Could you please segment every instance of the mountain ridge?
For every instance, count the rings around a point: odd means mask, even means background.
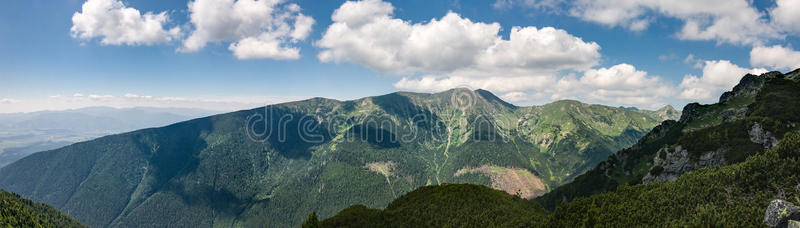
[[[796,107],[800,106],[800,82],[800,70],[795,70],[785,74],[778,72],[769,72],[758,76],[750,74],[745,75],[732,90],[721,95],[719,103],[704,105],[694,103],[686,104],[678,121],[666,121],[632,146],[616,153],[572,182],[542,196],[537,199],[544,207],[552,209],[557,205],[575,198],[611,191],[620,186],[635,185],[645,182],[674,180],[681,175],[694,170],[738,163],[750,156],[771,147],[800,120],[796,114],[800,112]]]
[[[557,227],[599,226],[620,227],[645,226],[690,226],[694,227],[763,226],[761,222],[768,205],[775,199],[800,203],[800,190],[797,186],[800,154],[800,131],[797,125],[800,118],[800,69],[784,74],[772,71],[759,76],[746,75],[732,91],[724,94],[716,104],[702,105],[696,103],[688,104],[679,121],[666,120],[649,132],[635,144],[616,153],[573,181],[531,201],[519,200],[500,205],[482,203],[500,200],[514,195],[486,192],[473,185],[448,186],[444,185],[420,188],[394,201],[385,209],[374,209],[358,205],[352,206],[333,217],[320,221],[314,216],[309,217],[304,224],[310,227],[373,226],[443,226],[447,224],[479,224],[483,226]],[[528,204],[534,201],[540,203],[550,211],[527,209],[530,214],[502,217],[510,211],[540,206]],[[469,198],[459,201],[443,200],[464,194],[470,194]]]
[[[152,128],[108,136],[54,150],[37,153],[0,169],[0,186],[30,198],[51,204],[92,226],[134,226],[148,224],[199,226],[257,226],[262,223],[277,226],[296,226],[314,209],[323,217],[327,217],[352,204],[363,204],[373,207],[385,207],[394,198],[417,187],[445,183],[477,183],[510,192],[520,191],[529,199],[570,180],[617,150],[632,144],[660,121],[647,115],[606,106],[565,101],[539,106],[515,107],[499,101],[486,92],[456,89],[433,94],[409,93],[401,92],[346,101],[316,98],[194,119],[158,128]]]
[[[56,111],[43,111],[23,113],[0,114],[0,167],[8,164],[31,153],[59,148],[70,144],[111,134],[126,132],[143,128],[163,126],[177,122],[217,113],[213,111],[195,109],[140,107],[130,108],[116,108],[100,106],[76,109]]]

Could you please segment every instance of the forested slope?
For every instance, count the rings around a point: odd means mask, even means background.
[[[531,199],[569,181],[607,158],[613,152],[631,145],[662,120],[644,113],[606,106],[585,104],[575,101],[561,101],[541,106],[519,107],[506,103],[487,91],[479,90],[455,89],[435,94],[401,92],[349,101],[316,98],[201,118],[161,127],[108,136],[29,156],[0,169],[0,187],[38,201],[50,204],[91,226],[290,226],[299,225],[313,210],[324,219],[351,205],[362,204],[372,208],[384,208],[394,199],[421,186],[455,183],[480,184]]]

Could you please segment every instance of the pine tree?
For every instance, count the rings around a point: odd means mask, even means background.
[[[316,211],[313,211],[309,216],[306,221],[302,224],[302,228],[314,228],[321,227],[319,223],[319,220],[316,214]]]

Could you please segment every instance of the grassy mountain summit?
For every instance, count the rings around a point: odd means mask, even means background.
[[[483,90],[455,89],[435,94],[401,92],[349,101],[316,98],[201,118],[161,127],[108,136],[58,149],[34,154],[0,169],[0,187],[57,207],[91,226],[272,226],[297,226],[314,210],[324,219],[351,205],[362,204],[372,208],[384,208],[395,198],[421,186],[455,183],[479,184],[527,198],[533,198],[567,182],[604,160],[615,151],[633,144],[661,120],[640,112],[570,101],[560,101],[541,106],[521,107],[512,105]]]

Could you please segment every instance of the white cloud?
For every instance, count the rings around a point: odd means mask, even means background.
[[[389,19],[389,15],[393,14],[394,8],[390,3],[377,0],[367,0],[358,2],[350,1],[344,3],[336,10],[335,10],[331,17],[334,22],[344,23],[351,28],[358,28],[379,19]]]
[[[4,98],[6,99],[0,99],[0,113],[29,112],[47,110],[61,110],[100,106],[119,108],[144,107],[183,108],[194,108],[218,111],[231,111],[254,108],[266,105],[304,99],[307,97],[291,97],[257,96],[225,97],[208,98],[168,97],[162,97],[146,95],[139,95],[131,93],[127,93],[119,96],[111,95],[95,95],[97,94],[76,96],[54,95],[42,98],[28,98],[20,100]]]
[[[776,7],[770,10],[770,16],[774,22],[784,30],[796,34],[800,35],[800,14],[796,13],[800,11],[800,1],[794,0],[776,0]]]
[[[15,99],[7,98],[0,98],[0,104],[6,104],[19,103],[20,101]]]
[[[144,99],[150,99],[153,97],[151,96],[143,96],[135,94],[127,93],[122,96],[125,98],[131,98],[135,99],[139,98]]]
[[[651,76],[646,71],[637,70],[634,66],[627,64],[620,64],[607,68],[603,68],[588,70],[579,78],[572,76],[564,77],[557,82],[553,88],[551,99],[561,99],[566,98],[577,99],[588,102],[598,102],[608,104],[643,107],[648,108],[658,108],[666,103],[666,99],[672,96],[675,92],[675,88],[666,82],[659,76]]]
[[[498,40],[477,58],[478,68],[494,70],[498,68],[509,69],[550,72],[562,70],[585,70],[596,65],[601,57],[599,53],[600,46],[593,42],[585,42],[580,38],[571,35],[564,30],[547,27],[539,29],[535,27],[512,27],[509,40]]]
[[[474,22],[451,11],[441,18],[435,18],[423,23],[414,23],[393,17],[392,13],[394,9],[391,4],[376,0],[355,1],[348,1],[335,11],[332,18],[334,22],[315,45],[323,49],[318,58],[324,62],[352,62],[381,72],[403,75],[402,79],[394,83],[394,87],[403,90],[423,92],[436,92],[458,87],[480,88],[499,93],[502,98],[512,102],[549,101],[568,98],[610,104],[646,107],[665,104],[667,99],[675,95],[678,90],[657,76],[652,76],[628,64],[620,64],[607,68],[593,69],[601,58],[599,45],[593,42],[586,42],[564,30],[548,27],[511,27],[508,39],[503,39],[499,34],[501,26],[496,23]],[[583,72],[580,78],[573,75]]]
[[[379,71],[402,74],[423,73],[438,73],[462,75],[470,75],[479,74],[490,77],[510,76],[512,72],[522,72],[542,74],[563,70],[584,70],[596,65],[600,57],[599,51],[600,46],[593,42],[586,42],[569,34],[563,30],[547,27],[539,29],[535,27],[515,27],[511,29],[509,41],[498,36],[501,26],[497,23],[474,22],[455,13],[450,12],[440,19],[435,18],[425,23],[413,23],[392,17],[393,8],[391,4],[377,0],[366,0],[356,2],[348,1],[335,11],[332,17],[334,23],[328,27],[321,40],[314,44],[324,50],[317,57],[324,62],[350,62],[360,64]],[[512,74],[518,76],[525,74]]]
[[[743,76],[749,73],[759,75],[768,71],[762,68],[746,69],[734,64],[727,60],[717,60],[715,61],[706,61],[702,71],[702,76],[686,75],[679,86],[682,90],[679,96],[681,98],[693,101],[711,103],[716,102],[716,98],[724,91],[729,90],[738,83]]]
[[[194,29],[184,41],[180,51],[189,52],[197,51],[203,48],[210,42],[230,42],[229,49],[239,59],[297,59],[301,57],[296,43],[308,37],[315,19],[300,13],[301,9],[297,4],[287,4],[280,0],[269,1],[265,0],[196,0],[188,3],[190,22]]]
[[[691,66],[696,69],[702,69],[703,67],[704,61],[694,56],[694,54],[688,54],[686,58],[684,59],[684,63]]]
[[[402,90],[422,92],[437,92],[459,87],[478,88],[489,90],[495,92],[505,92],[526,90],[543,89],[555,82],[554,77],[550,76],[530,76],[508,77],[488,77],[484,78],[453,76],[448,77],[424,76],[418,79],[414,79],[406,77],[395,83],[394,87]]]
[[[111,95],[101,95],[91,94],[87,96],[90,99],[106,99],[113,98],[113,96]]]
[[[607,68],[591,69],[586,71],[579,77],[572,75],[559,77],[551,75],[508,77],[493,77],[483,78],[454,76],[448,77],[424,76],[418,79],[412,79],[405,77],[393,85],[398,89],[422,92],[436,92],[458,87],[480,88],[503,94],[499,96],[509,102],[549,101],[563,99],[575,99],[587,102],[596,102],[614,105],[634,106],[648,108],[658,108],[667,102],[678,90],[660,77],[650,75],[644,71],[637,70],[634,66],[627,64],[620,64]]]
[[[658,83],[659,78],[647,77],[647,72],[636,70],[634,66],[627,64],[621,64],[608,68],[602,68],[595,70],[589,70],[585,72],[583,77],[579,80],[584,84],[591,85],[596,88],[601,89],[637,88],[641,88]]]
[[[73,25],[70,30],[72,37],[85,40],[89,40],[102,37],[100,42],[104,45],[149,45],[165,43],[177,38],[180,33],[180,29],[176,27],[169,29],[164,28],[169,19],[168,15],[164,12],[156,13],[148,12],[141,14],[139,10],[125,6],[120,0],[88,0],[82,6],[82,11],[74,13],[72,17]]]
[[[508,102],[522,102],[540,99],[544,97],[542,93],[530,94],[523,92],[510,92],[504,94],[499,97],[502,99]]]
[[[747,0],[706,0],[702,1],[690,0],[676,0],[672,1],[654,0],[580,0],[573,3],[570,14],[583,20],[610,26],[621,26],[637,32],[646,29],[655,16],[662,16],[679,19],[685,23],[682,29],[676,34],[677,38],[687,40],[715,40],[719,43],[744,44],[760,44],[771,39],[780,39],[784,37],[765,17],[765,13],[759,11]]]
[[[800,51],[796,51],[789,47],[785,47],[778,45],[768,47],[758,46],[753,48],[750,53],[750,64],[753,66],[764,66],[772,69],[779,70],[787,69],[791,70],[800,68]]]

